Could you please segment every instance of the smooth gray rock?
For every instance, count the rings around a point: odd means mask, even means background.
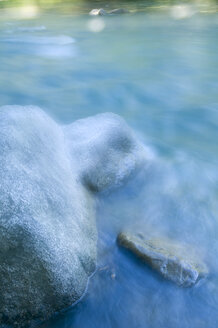
[[[89,276],[94,272],[96,261],[96,246],[97,236],[95,218],[95,199],[94,194],[91,190],[99,191],[120,185],[128,176],[142,164],[145,159],[144,149],[122,119],[113,114],[103,114],[75,122],[67,126],[60,126],[40,109],[35,107],[6,106],[0,109],[0,269],[0,326],[6,324],[12,324],[20,327],[30,320],[40,318],[44,319],[56,312],[69,306],[80,299],[86,289]]]
[[[201,278],[206,276],[208,272],[206,265],[199,259],[195,257],[190,247],[186,248],[183,246],[170,240],[158,238],[159,239],[147,239],[141,234],[133,234],[123,232],[119,234],[117,239],[119,244],[130,251],[158,272],[165,278],[183,287],[189,287],[193,285]]]

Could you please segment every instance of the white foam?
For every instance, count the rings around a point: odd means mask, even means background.
[[[24,53],[28,53],[32,55],[48,58],[62,58],[73,57],[77,56],[77,49],[74,44],[76,40],[71,37],[62,35],[62,36],[47,37],[43,36],[24,36],[5,38],[0,38],[0,42],[3,42],[15,44],[23,44],[25,47],[20,47],[20,51]]]

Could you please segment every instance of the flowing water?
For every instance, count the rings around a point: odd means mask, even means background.
[[[162,328],[213,328],[217,326],[218,316],[218,145],[218,15],[216,2],[201,2],[177,4],[166,1],[105,2],[11,1],[1,1],[0,6],[0,105],[38,105],[59,121],[65,123],[102,112],[111,111],[124,117],[148,147],[149,164],[123,187],[111,193],[99,195],[97,201],[97,221],[99,234],[97,271],[90,281],[88,290],[81,302],[42,325],[43,328]],[[165,280],[116,245],[117,232],[127,229],[134,231],[139,230],[150,236],[166,236],[185,244],[192,245],[208,266],[210,273],[206,279],[192,288],[182,289]],[[130,14],[120,16],[90,17],[87,13],[92,9],[102,7],[108,10],[122,6],[130,10]]]

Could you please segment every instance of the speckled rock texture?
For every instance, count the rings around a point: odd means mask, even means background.
[[[94,191],[99,191],[119,185],[138,167],[143,163],[145,156],[143,149],[123,120],[114,114],[103,114],[75,122],[67,126],[62,126],[58,124],[40,109],[35,107],[8,106],[0,108],[0,292],[0,325],[9,324],[21,327],[33,319],[46,319],[55,312],[65,308],[81,298],[86,288],[89,276],[94,272],[96,261],[96,246],[97,236],[95,218],[95,202]]]
[[[129,250],[144,262],[146,263],[158,272],[165,278],[175,283],[179,286],[186,287],[191,287],[201,278],[206,276],[208,272],[206,265],[198,258],[194,257],[194,253],[190,247],[179,244],[171,240],[159,238],[153,239],[148,239],[140,233],[135,234],[123,232],[118,235],[117,241],[119,245]]]

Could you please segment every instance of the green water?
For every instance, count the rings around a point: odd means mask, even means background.
[[[82,301],[75,307],[45,323],[41,327],[64,328],[103,328],[161,328],[215,328],[218,320],[218,238],[218,146],[218,23],[217,2],[185,2],[153,1],[98,2],[18,1],[0,1],[0,105],[38,105],[61,122],[70,122],[76,119],[108,111],[114,112],[124,117],[148,146],[154,162],[147,170],[141,172],[123,188],[109,195],[100,195],[98,201],[97,218],[99,234],[98,257],[98,270],[90,281],[88,292]],[[195,246],[204,258],[210,270],[210,275],[202,284],[190,289],[181,289],[164,280],[117,247],[115,240],[118,232],[126,228],[137,229],[149,234],[164,235]],[[89,10],[101,7],[108,10],[120,7],[130,9],[130,15],[91,18],[88,14]]]

